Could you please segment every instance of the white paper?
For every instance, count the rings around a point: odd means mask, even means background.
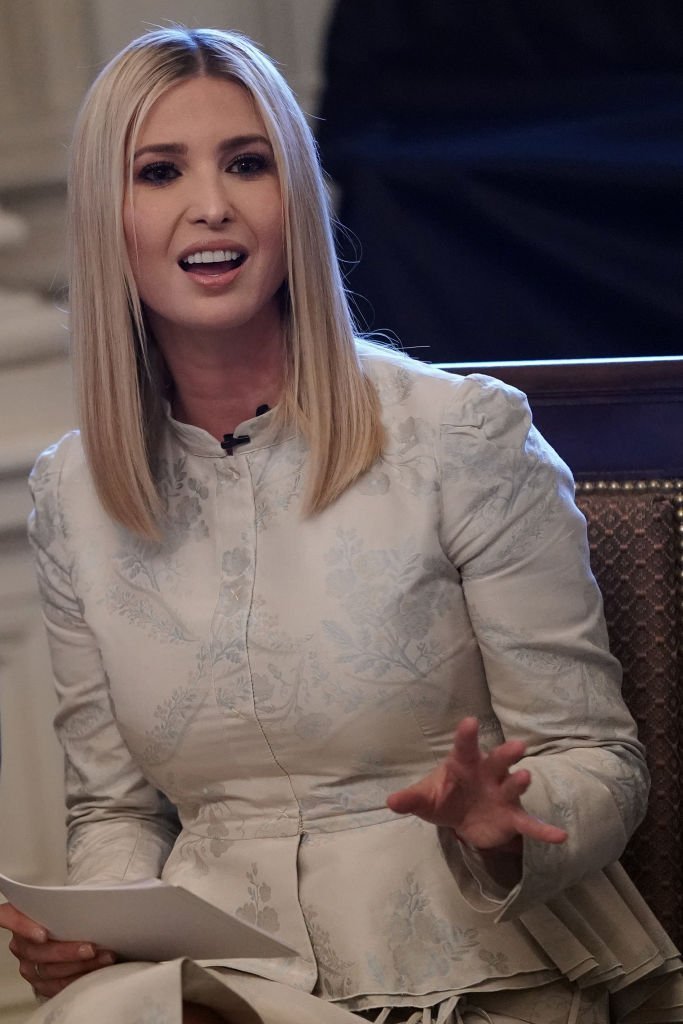
[[[0,891],[15,907],[47,929],[51,938],[92,942],[127,959],[157,961],[186,956],[197,959],[265,958],[297,955],[294,951],[261,929],[219,909],[185,889],[156,879],[117,885],[36,886],[18,882],[0,874]]]

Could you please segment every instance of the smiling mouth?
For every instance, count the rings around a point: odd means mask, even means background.
[[[194,254],[186,259],[182,259],[178,261],[180,267],[183,271],[204,276],[218,276],[241,266],[246,259],[246,255],[242,253],[229,253],[221,251]]]

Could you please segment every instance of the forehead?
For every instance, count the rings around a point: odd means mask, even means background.
[[[195,137],[237,135],[257,133],[267,135],[267,131],[253,98],[246,88],[237,82],[209,76],[201,76],[179,82],[168,89],[155,101],[142,122],[137,138],[138,144],[182,142]]]

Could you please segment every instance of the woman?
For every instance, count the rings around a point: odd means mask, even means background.
[[[72,330],[83,428],[40,456],[32,477],[35,508],[31,525],[60,704],[56,727],[66,753],[70,882],[107,882],[162,876],[269,930],[298,953],[289,959],[127,964],[88,944],[54,942],[10,906],[0,909],[23,975],[48,1002],[31,1020],[303,1022],[520,1020],[531,1021],[683,1020],[678,955],[615,862],[644,811],[647,783],[642,751],[619,693],[619,670],[607,650],[600,598],[588,568],[584,528],[567,470],[534,430],[522,395],[486,378],[453,378],[355,338],[334,253],[322,179],[306,122],[282,78],[257,48],[236,34],[178,28],[153,32],[132,43],[103,71],[88,95],[75,133],[70,188]]]

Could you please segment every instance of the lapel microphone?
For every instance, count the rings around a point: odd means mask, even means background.
[[[240,435],[236,436],[232,433],[228,433],[224,435],[223,439],[220,443],[221,448],[225,451],[227,455],[232,456],[236,447],[250,442],[250,435]],[[266,403],[258,406],[256,412],[256,416],[260,416],[269,411],[269,407]]]

